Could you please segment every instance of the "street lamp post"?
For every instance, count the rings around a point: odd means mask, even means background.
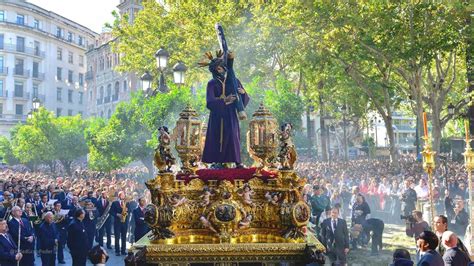
[[[38,97],[34,97],[32,101],[32,110],[29,111],[27,115],[28,120],[29,119],[32,119],[34,115],[39,109],[41,105],[41,102],[39,98]]]
[[[142,88],[147,96],[154,96],[158,91],[162,93],[168,93],[169,89],[166,84],[164,72],[167,66],[169,58],[169,52],[164,49],[165,48],[160,48],[155,54],[156,64],[157,68],[160,73],[158,84],[158,89],[151,89],[153,79],[154,79],[152,75],[147,71],[140,77],[142,81],[143,86]],[[183,62],[179,61],[178,63],[173,66],[173,81],[177,84],[181,85],[184,84],[185,78],[185,73],[187,68]]]

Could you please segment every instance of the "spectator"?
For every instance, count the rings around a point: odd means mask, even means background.
[[[414,237],[415,241],[417,239],[420,234],[424,231],[428,231],[430,230],[430,226],[427,222],[423,220],[422,213],[421,211],[416,211],[416,210],[412,212],[412,215],[414,219],[414,221],[407,221],[408,225],[407,224],[406,232],[407,236]]]
[[[444,261],[440,254],[435,250],[439,243],[439,240],[435,233],[428,231],[423,231],[417,240],[417,246],[421,253],[421,258],[417,265],[418,266],[444,266]]]
[[[389,265],[392,266],[411,266],[413,265],[413,261],[411,260],[410,253],[405,249],[396,249],[393,254],[393,263]]]
[[[99,245],[95,245],[91,250],[88,255],[89,259],[94,266],[105,266],[109,258],[107,251],[102,247]]]
[[[443,256],[443,261],[444,259],[445,266],[450,266],[467,265],[470,261],[469,256],[458,248],[457,245],[458,238],[455,233],[454,233],[450,231],[447,231],[443,233],[442,238],[442,244],[446,249],[445,253]]]

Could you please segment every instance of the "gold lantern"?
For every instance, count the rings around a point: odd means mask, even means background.
[[[248,151],[252,158],[260,163],[256,175],[260,175],[260,170],[271,164],[276,157],[278,144],[277,137],[277,132],[278,126],[277,121],[263,104],[260,104],[259,108],[253,115],[253,117],[249,124],[248,143]]]
[[[181,172],[194,175],[198,166],[197,164],[200,160],[202,149],[202,122],[199,120],[197,112],[188,104],[184,110],[179,114],[180,118],[177,120],[175,131],[176,136],[175,146],[182,163]]]
[[[428,137],[423,137],[425,145],[424,144],[424,148],[422,152],[423,160],[423,169],[430,175],[431,175],[435,167],[435,159],[434,157],[436,152],[432,151],[430,140]]]

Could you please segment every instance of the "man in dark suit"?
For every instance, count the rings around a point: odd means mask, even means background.
[[[18,206],[14,206],[12,209],[12,219],[8,222],[8,227],[12,237],[15,243],[18,243],[18,236],[20,230],[20,249],[23,256],[20,262],[21,266],[34,266],[34,249],[35,237],[32,226],[27,219],[21,218],[22,214],[22,210]]]
[[[146,199],[144,198],[140,198],[139,201],[139,206],[135,209],[133,211],[133,219],[135,224],[134,237],[134,242],[136,242],[149,232],[150,229],[144,220],[144,211],[146,204]]]
[[[95,207],[97,204],[97,198],[96,198],[92,195],[94,194],[93,191],[88,191],[87,196],[84,200],[90,200],[94,205]]]
[[[103,246],[104,242],[103,238],[105,233],[106,234],[107,240],[106,244],[108,249],[111,249],[111,240],[112,224],[112,220],[113,218],[110,214],[107,219],[105,221],[103,225],[99,230],[97,242],[98,242],[100,246]],[[102,191],[101,196],[97,201],[97,209],[99,213],[100,218],[101,217],[105,214],[106,210],[108,211],[110,212],[110,209],[108,210],[107,209],[109,205],[112,203],[108,200],[108,196],[106,191]]]
[[[445,246],[446,250],[443,256],[443,260],[446,266],[469,265],[467,264],[471,261],[468,255],[462,251],[457,247],[457,242],[458,238],[455,233],[451,232],[452,231],[447,231],[443,233],[442,238],[442,244]]]
[[[53,212],[46,212],[44,215],[44,222],[40,225],[38,233],[38,239],[41,252],[40,252],[42,264],[44,266],[55,266],[56,254],[55,247],[58,245],[59,235],[56,225],[53,221]]]
[[[417,246],[420,251],[421,257],[418,262],[417,266],[444,266],[444,261],[440,254],[435,250],[439,244],[439,240],[435,233],[428,231],[423,231],[419,236],[417,240]]]
[[[382,238],[384,227],[384,223],[382,220],[375,218],[369,218],[371,219],[367,219],[363,225],[363,230],[367,236],[372,237],[372,242],[371,255],[377,255],[380,253],[378,252],[382,250]],[[368,238],[367,241],[369,240]]]
[[[115,248],[115,255],[120,256],[119,254],[126,255],[126,235],[128,227],[128,217],[122,215],[127,211],[128,207],[125,201],[125,195],[123,191],[121,191],[117,194],[119,199],[113,202],[111,206],[110,212],[114,219],[114,226]],[[119,244],[121,239],[121,245]]]
[[[56,228],[58,232],[59,237],[58,240],[58,245],[57,256],[59,264],[65,264],[64,257],[64,248],[66,244],[67,236],[67,228],[69,224],[69,220],[68,217],[64,216],[60,216],[60,211],[61,213],[62,206],[61,202],[57,201],[54,203],[53,214],[59,216],[57,217],[62,217],[62,219],[56,222]]]
[[[82,222],[85,217],[85,211],[82,209],[77,209],[75,212],[73,221],[71,223],[68,228],[68,233],[67,246],[69,247],[73,263],[72,266],[85,266],[86,264],[87,256],[88,252],[87,248],[88,242],[88,236],[84,226],[83,222]]]
[[[43,194],[42,196],[41,194],[41,199],[40,203],[36,206],[36,210],[39,217],[42,217],[43,213],[47,212],[48,210],[48,205],[47,207],[48,200],[48,196],[47,194]]]
[[[0,219],[0,265],[5,266],[17,266],[17,261],[22,260],[22,254],[18,252],[17,246],[11,236],[8,232],[8,226],[6,220]]]
[[[321,225],[321,239],[326,248],[328,257],[332,263],[342,265],[346,265],[346,256],[349,251],[349,237],[347,225],[345,220],[339,218],[339,210],[336,208],[332,208],[330,214],[330,218],[325,219]]]

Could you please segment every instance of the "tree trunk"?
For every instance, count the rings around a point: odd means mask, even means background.
[[[320,108],[320,130],[321,148],[322,160],[324,161],[328,161],[328,151],[327,142],[326,129],[324,119],[324,106],[322,97],[320,94],[319,98]]]
[[[66,161],[61,161],[61,162],[65,169],[67,174],[70,176],[71,176],[71,167],[72,161],[70,161],[64,160]]]
[[[396,146],[396,142],[393,127],[393,120],[391,114],[393,113],[389,112],[387,116],[383,116],[384,121],[386,128],[387,134],[389,141],[390,160],[392,165],[393,166],[398,169],[399,167],[398,154]]]

